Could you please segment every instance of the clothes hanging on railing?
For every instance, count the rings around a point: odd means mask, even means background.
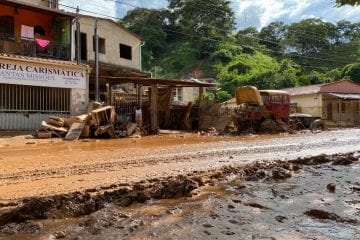
[[[49,46],[50,42],[51,41],[43,39],[35,38],[35,41],[38,46],[42,49],[45,49]]]

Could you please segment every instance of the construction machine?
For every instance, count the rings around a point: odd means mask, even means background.
[[[232,108],[231,115],[232,119],[238,130],[239,131],[253,131],[258,132],[262,131],[271,132],[291,131],[304,128],[319,129],[325,129],[325,124],[321,119],[304,114],[302,115],[290,115],[290,95],[288,92],[279,90],[259,90],[253,86],[244,86],[236,89],[235,92],[236,107]]]

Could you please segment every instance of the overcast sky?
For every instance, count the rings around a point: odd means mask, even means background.
[[[259,28],[265,26],[274,21],[282,21],[286,23],[297,22],[303,19],[308,18],[317,17],[329,22],[335,22],[344,19],[353,22],[360,22],[360,7],[352,7],[348,6],[339,8],[334,7],[335,0],[230,0],[233,11],[235,11],[237,28],[240,29],[251,26]],[[77,7],[78,5],[80,9],[98,13],[103,17],[107,16],[117,18],[122,18],[127,12],[135,7],[158,8],[167,7],[167,0],[84,0],[60,0],[61,7],[67,10],[74,11],[74,9],[65,6]],[[83,14],[92,14],[88,12],[82,11]],[[207,2],[204,0],[204,4]]]

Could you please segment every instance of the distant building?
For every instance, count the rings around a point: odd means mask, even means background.
[[[309,114],[320,117],[328,122],[328,124],[341,125],[358,125],[360,122],[360,85],[350,80],[335,81],[337,82],[292,88],[282,89],[290,93],[291,99],[291,104],[300,112]]]

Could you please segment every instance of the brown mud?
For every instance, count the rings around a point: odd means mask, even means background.
[[[26,239],[26,237],[49,236],[53,238],[80,239],[120,239],[156,239],[204,239],[211,234],[213,239],[241,239],[284,239],[290,237],[301,239],[305,236],[321,236],[325,238],[334,236],[338,239],[348,239],[352,236],[359,236],[360,211],[358,207],[360,202],[358,190],[360,186],[359,171],[359,151],[345,154],[322,155],[295,159],[290,161],[258,162],[235,167],[228,166],[209,171],[196,171],[188,174],[140,181],[131,185],[115,184],[97,189],[87,189],[83,192],[77,192],[52,196],[26,198],[16,204],[2,205],[0,209],[0,237],[11,239]],[[68,218],[76,218],[72,224],[67,219],[63,229],[49,233],[54,227],[43,226],[49,223],[43,223],[38,219],[53,219],[50,221],[61,221]],[[323,178],[328,173],[336,175],[336,183],[342,185],[336,193],[327,190],[324,181],[331,181],[331,177]],[[170,209],[164,203],[152,206],[158,199],[173,199],[180,199]],[[154,219],[165,226],[153,228],[152,223]],[[121,211],[132,209],[128,215]],[[140,202],[144,204],[140,207],[141,211],[137,210]],[[310,189],[320,185],[321,189]],[[151,212],[144,215],[140,211]],[[314,181],[308,185],[311,177]],[[344,207],[345,203],[353,207]],[[338,229],[338,235],[332,233]],[[302,183],[295,183],[301,178]],[[288,225],[280,226],[287,221]],[[313,224],[321,225],[313,228]],[[318,193],[317,197],[311,196]],[[212,190],[209,186],[214,186]],[[271,225],[276,229],[271,229]]]
[[[255,135],[234,137],[220,136],[213,137],[189,134],[149,137],[139,139],[87,140],[77,142],[67,142],[59,140],[45,140],[25,139],[20,137],[0,139],[0,239],[164,239],[357,239],[359,235],[360,184],[359,173],[360,129],[353,128],[319,132],[301,132],[297,134]]]

